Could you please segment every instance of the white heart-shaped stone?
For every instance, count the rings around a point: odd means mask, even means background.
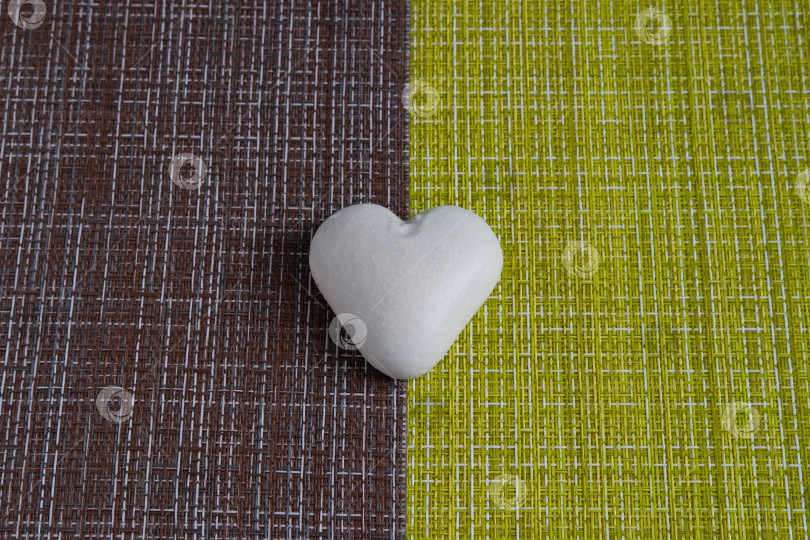
[[[359,204],[345,208],[330,216],[318,229],[311,242],[310,263],[313,278],[342,325],[354,318],[355,330],[360,329],[352,338],[356,346],[371,365],[391,377],[406,379],[417,377],[429,371],[443,358],[468,322],[486,300],[500,278],[503,256],[498,239],[488,225],[473,212],[454,206],[439,206],[404,222],[386,208],[373,204]]]

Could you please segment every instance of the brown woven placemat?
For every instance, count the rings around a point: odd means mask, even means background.
[[[331,212],[358,202],[382,203],[404,218],[407,213],[407,114],[400,97],[407,78],[407,4],[396,2],[170,2],[127,2],[112,4],[78,1],[48,2],[41,18],[33,1],[16,16],[15,2],[3,4],[0,26],[0,440],[0,536],[28,537],[395,538],[404,534],[404,388],[367,366],[358,353],[339,350],[327,335],[332,314],[309,276],[308,247],[315,229]]]

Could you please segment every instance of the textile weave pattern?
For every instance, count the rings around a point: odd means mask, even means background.
[[[407,212],[407,112],[400,97],[407,80],[407,8],[404,2],[351,1],[273,2],[36,2],[16,12],[20,2],[5,2],[0,17],[0,102],[3,116],[0,137],[0,536],[19,538],[401,538],[404,530],[404,453],[405,387],[368,368],[360,355],[339,349],[327,336],[332,313],[310,278],[308,244],[317,226],[333,211],[358,202],[382,203],[403,217]]]
[[[410,382],[408,428],[408,538],[808,538],[807,483],[810,454],[810,385],[808,379],[810,285],[810,197],[805,187],[810,178],[810,69],[807,64],[809,9],[806,2],[622,2],[468,2],[461,0],[413,0],[411,85],[420,87],[422,106],[411,113],[411,213],[453,203],[477,212],[493,227],[504,248],[505,264],[501,282],[446,357],[428,376]]]

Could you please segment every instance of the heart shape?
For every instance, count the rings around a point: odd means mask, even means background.
[[[352,343],[375,368],[391,377],[406,379],[417,377],[429,371],[443,358],[468,322],[486,300],[500,278],[503,256],[498,239],[485,221],[471,211],[454,206],[439,206],[404,222],[385,207],[374,204],[358,204],[339,210],[323,222],[312,239],[310,254],[310,266],[314,280],[346,331],[353,325]]]

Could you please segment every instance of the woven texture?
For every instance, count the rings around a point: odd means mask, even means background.
[[[407,79],[407,8],[404,2],[136,2],[102,3],[70,0],[48,3],[41,21],[33,1],[15,18],[16,2],[4,3],[0,31],[0,438],[0,536],[19,538],[401,538],[404,528],[404,387],[372,370],[357,354],[337,349],[326,333],[332,314],[309,276],[308,251],[313,231],[332,211],[357,202],[375,202],[407,215],[407,113],[400,98]]]
[[[505,249],[503,280],[440,365],[430,374],[409,384],[408,534],[409,538],[807,538],[810,443],[808,362],[810,289],[810,201],[802,172],[810,166],[810,69],[807,62],[810,11],[806,2],[669,2],[650,6],[629,2],[481,2],[413,0],[411,36],[411,86],[422,89],[411,123],[411,213],[447,203],[473,209],[493,227]]]

